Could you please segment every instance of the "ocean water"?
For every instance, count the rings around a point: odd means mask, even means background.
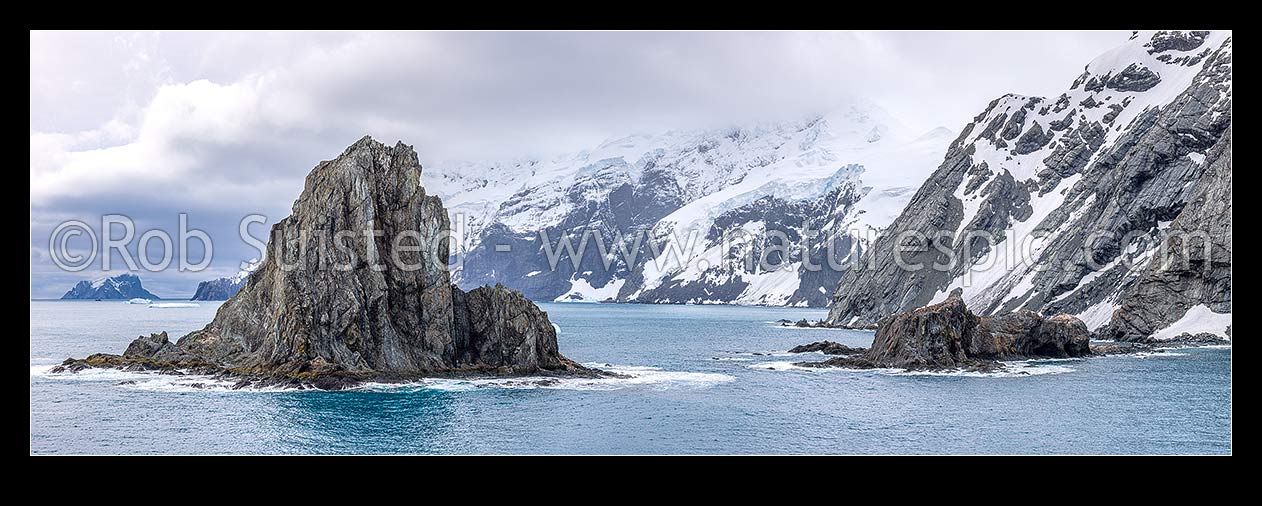
[[[174,339],[209,322],[220,303],[204,303],[195,308],[156,308],[112,302],[31,301],[31,452],[37,454],[593,454],[717,453],[722,454],[1218,454],[1231,453],[1231,348],[1183,349],[1137,356],[1013,363],[1008,373],[992,375],[914,375],[893,371],[801,370],[790,362],[823,355],[790,356],[783,351],[798,344],[827,339],[854,346],[868,346],[873,333],[842,330],[782,328],[771,323],[778,319],[821,318],[823,310],[716,306],[541,304],[560,329],[560,348],[569,358],[632,375],[629,379],[567,380],[548,386],[517,380],[436,380],[407,385],[372,385],[356,391],[231,391],[204,378],[102,371],[52,376],[45,371],[68,356],[121,351],[135,336],[165,329]]]

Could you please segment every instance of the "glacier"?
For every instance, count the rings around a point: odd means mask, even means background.
[[[591,149],[549,157],[493,162],[446,161],[428,165],[421,175],[425,187],[448,203],[454,241],[454,282],[463,287],[502,283],[536,300],[824,306],[844,269],[824,263],[827,238],[839,260],[852,259],[898,216],[922,181],[933,171],[955,134],[943,127],[916,136],[872,102],[858,101],[826,114],[794,121],[754,124],[713,130],[671,131],[656,135],[634,135],[606,141]],[[564,238],[576,247],[587,240],[581,258],[562,252],[554,268],[547,258]],[[751,237],[742,242],[743,253],[734,252],[731,235],[754,232],[775,234],[776,238]],[[768,253],[776,264],[751,266],[742,256]],[[824,265],[822,270],[810,271],[808,265]]]

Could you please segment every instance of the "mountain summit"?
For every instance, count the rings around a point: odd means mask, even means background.
[[[1141,339],[1167,328],[1226,335],[1231,313],[1231,135],[1232,45],[1230,32],[1138,32],[1126,43],[1090,62],[1065,93],[1053,98],[1006,95],[991,102],[949,147],[945,159],[866,254],[867,258],[843,276],[834,293],[829,318],[835,324],[873,324],[883,317],[940,302],[955,293],[982,316],[1026,309],[1046,314],[1076,314],[1092,329],[1120,339]],[[1199,233],[1203,238],[1179,258],[1163,257],[1164,246],[1189,247],[1176,233]],[[899,264],[927,266],[918,270],[901,268]],[[927,268],[934,264],[951,266],[946,269]]]

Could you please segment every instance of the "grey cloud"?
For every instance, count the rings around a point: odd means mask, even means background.
[[[246,213],[265,213],[272,223],[286,215],[307,171],[363,135],[415,144],[424,165],[447,159],[489,159],[549,155],[585,148],[615,136],[793,118],[825,111],[855,97],[873,100],[912,129],[960,128],[990,100],[1003,93],[1044,94],[1060,89],[1095,55],[1125,40],[1130,32],[542,32],[264,33],[242,32],[109,33],[37,32],[31,34],[32,249],[47,249],[48,232],[60,219],[75,217],[98,221],[101,213],[122,212],[149,226],[172,230],[178,212],[186,212],[216,239],[215,275],[228,274],[249,250],[236,237],[236,224]],[[32,291],[37,296],[60,296],[63,275],[51,283],[45,258],[32,256]],[[196,281],[185,274],[141,274],[148,285],[190,294]]]

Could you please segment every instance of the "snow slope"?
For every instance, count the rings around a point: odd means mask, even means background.
[[[999,98],[973,120],[917,194],[917,206],[896,217],[870,256],[878,266],[867,272],[849,271],[837,288],[829,319],[841,323],[873,323],[887,315],[938,302],[957,292],[974,313],[993,314],[1019,309],[1078,315],[1094,330],[1110,323],[1126,295],[1149,270],[1174,221],[1194,199],[1212,155],[1230,143],[1231,32],[1137,32],[1127,41],[1091,61],[1063,95],[1049,98],[1009,94]],[[916,259],[940,261],[949,268],[904,271],[893,267],[893,237],[916,232],[929,236],[944,234]],[[1230,295],[1215,287],[1186,291],[1213,300],[1217,306],[1229,306]],[[1160,300],[1175,307],[1185,303],[1163,296]]]
[[[451,215],[458,257],[473,255],[479,262],[463,262],[455,268],[457,283],[477,284],[501,282],[534,298],[565,300],[615,299],[620,301],[823,305],[827,300],[820,290],[822,278],[804,291],[798,281],[804,276],[792,261],[774,270],[748,269],[721,248],[723,233],[747,225],[731,221],[734,214],[758,212],[773,228],[801,232],[800,213],[817,211],[827,216],[810,225],[816,230],[848,230],[863,245],[898,215],[921,182],[934,168],[954,135],[943,127],[919,136],[908,132],[878,106],[863,101],[820,116],[791,122],[750,125],[710,131],[672,131],[657,135],[635,135],[607,141],[591,149],[547,159],[481,163],[453,162],[427,165],[421,178],[428,191],[442,197]],[[543,230],[554,242],[565,233],[579,239],[582,228],[606,234],[642,234],[646,243],[652,238],[659,251],[675,250],[677,255],[656,255],[647,247],[636,259],[620,258],[609,269],[585,255],[581,266],[555,269],[515,250],[513,260],[501,259],[485,241],[519,244],[540,258],[538,235]],[[658,289],[672,283],[693,282],[706,276],[710,294]],[[776,209],[795,211],[795,215],[774,215]],[[712,230],[725,214],[723,230]]]

